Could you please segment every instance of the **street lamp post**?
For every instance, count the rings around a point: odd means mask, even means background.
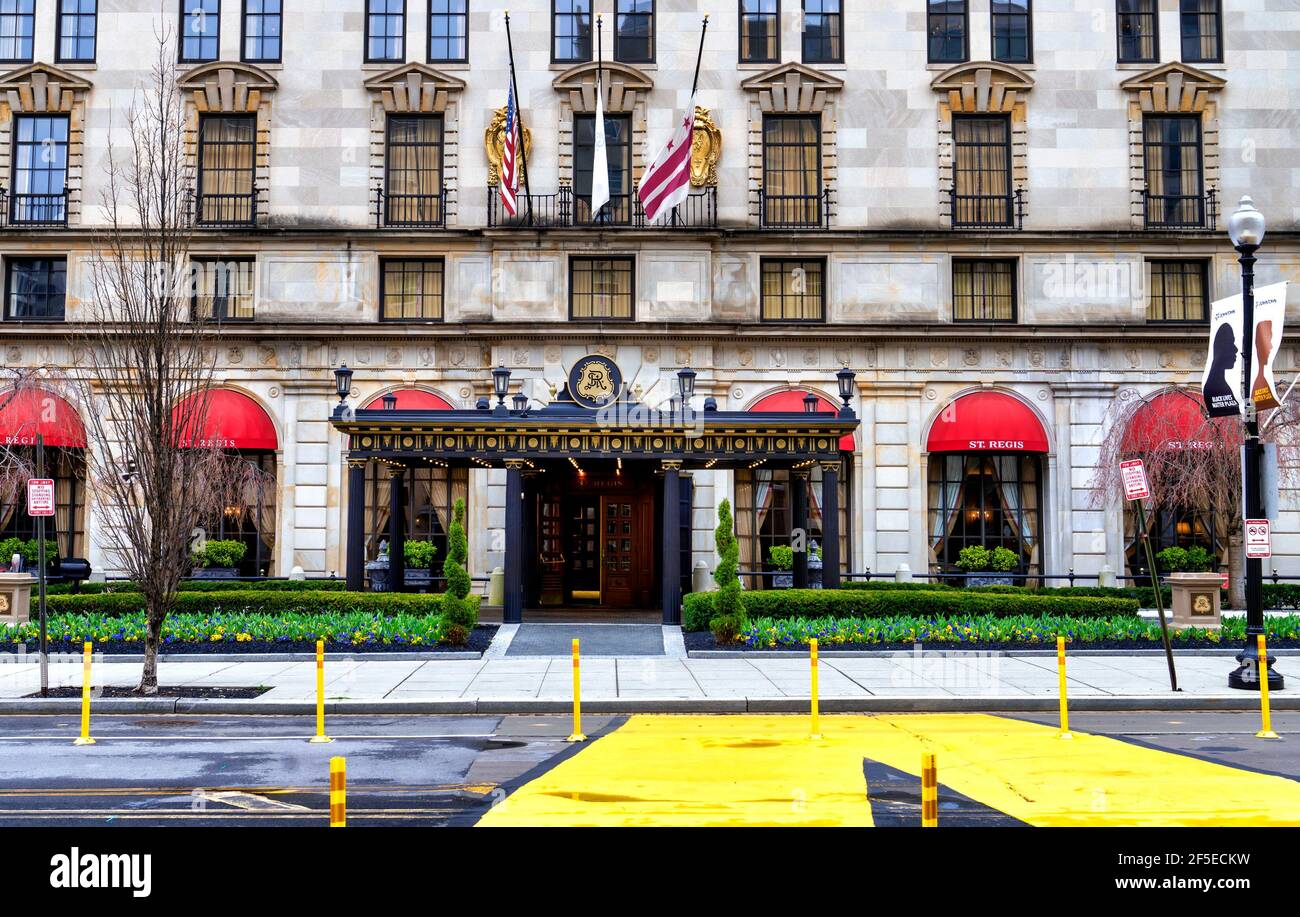
[[[1266,229],[1264,217],[1255,207],[1250,196],[1244,196],[1228,221],[1229,235],[1238,253],[1242,279],[1242,403],[1245,421],[1245,439],[1243,451],[1243,519],[1257,519],[1264,515],[1260,467],[1261,451],[1258,420],[1251,383],[1251,368],[1254,344],[1254,277],[1255,253],[1262,244]],[[1282,689],[1283,676],[1271,669],[1272,658],[1258,659],[1258,635],[1265,633],[1262,594],[1262,559],[1247,557],[1245,563],[1247,620],[1245,649],[1236,657],[1240,666],[1229,674],[1228,685],[1236,689],[1259,690],[1262,677],[1267,677],[1270,690]]]

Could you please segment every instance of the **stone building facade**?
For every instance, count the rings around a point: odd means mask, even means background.
[[[861,424],[844,459],[844,571],[950,570],[945,538],[964,545],[984,538],[957,516],[997,529],[985,540],[1018,546],[1023,570],[1041,574],[1125,572],[1130,536],[1118,501],[1096,506],[1089,489],[1106,414],[1113,404],[1199,381],[1209,303],[1240,289],[1224,218],[1249,193],[1270,221],[1258,283],[1299,279],[1300,15],[1288,0],[1234,4],[1181,0],[1128,3],[1034,0],[1028,17],[996,15],[989,1],[866,0],[699,2],[695,0],[524,0],[509,14],[534,222],[502,212],[490,153],[511,79],[503,13],[470,0],[388,4],[379,0],[186,0],[160,15],[156,2],[87,0],[35,0],[31,16],[1,17],[0,172],[9,197],[0,247],[7,277],[0,349],[5,365],[75,367],[65,336],[84,317],[110,144],[124,142],[124,113],[142,80],[159,23],[184,34],[175,73],[191,117],[196,210],[193,256],[242,263],[238,291],[225,298],[218,382],[263,411],[275,446],[259,446],[278,477],[275,511],[247,521],[266,551],[258,573],[325,575],[343,570],[346,441],[330,424],[336,366],[351,366],[356,407],[395,391],[415,405],[467,409],[492,393],[492,368],[509,367],[512,387],[538,406],[562,396],[571,368],[587,353],[612,358],[637,401],[660,406],[676,391],[679,368],[696,370],[695,403],[743,412],[782,392],[814,392],[838,406],[836,371],[856,371],[850,404]],[[712,568],[716,502],[728,496],[747,516],[747,563],[756,569],[781,538],[779,482],[757,470],[691,472],[690,561]],[[703,13],[709,16],[699,77],[696,188],[677,225],[646,224],[627,192],[688,105]],[[473,575],[501,564],[505,472],[483,466],[459,480],[420,484],[428,535],[441,532],[452,495],[467,497]],[[931,452],[943,414],[971,394],[996,394],[979,447]],[[597,81],[604,91],[614,199],[595,219],[586,209]],[[1278,518],[1274,567],[1300,574],[1300,516],[1289,500]],[[63,548],[105,565],[84,496]],[[1039,425],[1041,451],[1022,446],[998,424],[1014,415]],[[29,297],[33,270],[46,282],[63,267],[63,298]],[[54,176],[34,174],[27,144],[55,146]],[[385,525],[378,486],[368,517],[371,555]],[[1289,341],[1277,365],[1288,380],[1300,367]],[[1168,532],[1197,535],[1197,520],[1178,518]]]

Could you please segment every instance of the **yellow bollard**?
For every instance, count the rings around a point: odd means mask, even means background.
[[[94,745],[95,741],[90,735],[90,710],[92,659],[92,642],[85,642],[83,648],[83,680],[81,722],[80,736],[74,741],[74,745],[80,746]]]
[[[1069,729],[1067,693],[1065,643],[1065,636],[1057,635],[1057,655],[1059,682],[1060,732],[1059,739],[1073,739]]]
[[[1269,739],[1277,739],[1281,737],[1272,729],[1268,681],[1268,670],[1265,634],[1261,633],[1257,637],[1258,664],[1257,669],[1260,685],[1261,709],[1262,723],[1260,731],[1256,733],[1256,738]]]
[[[819,728],[818,645],[817,638],[811,638],[810,643],[811,687],[811,722],[810,739],[822,739]]]
[[[330,800],[329,804],[330,828],[346,827],[346,758],[337,756],[330,759]]]
[[[938,827],[937,773],[936,756],[931,753],[924,753],[922,757],[922,828]]]
[[[309,740],[312,743],[328,743],[334,741],[325,734],[324,691],[324,642],[318,640],[316,647],[316,686],[317,690],[316,709],[316,735]]]
[[[587,737],[582,733],[581,724],[579,639],[573,638],[572,645],[573,691],[573,733],[568,737],[567,742],[584,742]]]

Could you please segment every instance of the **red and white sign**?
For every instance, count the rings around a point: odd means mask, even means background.
[[[55,515],[54,481],[50,479],[29,479],[27,483],[27,511],[29,516],[36,517],[51,517]]]
[[[1230,580],[1228,572],[1221,572],[1221,588],[1224,590],[1228,590],[1230,587]]]
[[[1143,461],[1138,459],[1121,462],[1120,466],[1121,478],[1126,499],[1131,501],[1150,497],[1150,492]]]
[[[1271,528],[1269,519],[1247,519],[1245,523],[1246,553],[1247,558],[1271,558]]]

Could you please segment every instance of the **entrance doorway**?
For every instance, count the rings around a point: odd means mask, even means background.
[[[530,479],[525,501],[532,506],[537,548],[537,564],[529,583],[528,604],[534,607],[606,609],[653,608],[656,600],[656,572],[658,565],[656,538],[656,481],[652,475],[615,466],[608,468],[549,467]]]

